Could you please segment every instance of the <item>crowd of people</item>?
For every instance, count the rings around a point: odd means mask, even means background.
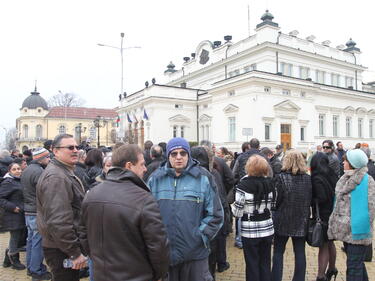
[[[235,232],[235,247],[242,249],[246,266],[246,280],[282,281],[284,267],[283,258],[287,242],[291,237],[295,259],[293,281],[306,280],[306,237],[311,222],[319,218],[322,226],[322,243],[319,248],[316,281],[335,280],[339,270],[346,270],[346,281],[369,280],[364,262],[372,257],[373,222],[375,214],[375,165],[371,159],[371,151],[366,143],[359,143],[353,149],[345,150],[342,143],[326,140],[312,153],[303,153],[295,149],[284,150],[281,144],[273,148],[261,147],[258,139],[254,138],[242,144],[240,153],[233,153],[225,147],[217,147],[208,141],[202,141],[199,146],[192,146],[183,138],[176,138],[157,144],[147,141],[143,150],[136,144],[117,143],[114,147],[92,148],[85,143],[78,145],[72,135],[61,134],[41,147],[22,152],[14,149],[11,153],[3,149],[0,154],[0,231],[9,233],[9,243],[2,266],[24,271],[35,280],[76,281],[87,273],[91,281],[123,280],[156,281],[215,281],[216,274],[229,269],[226,240],[230,232]],[[346,269],[336,267],[336,247],[334,241],[342,241],[347,258]],[[20,251],[26,251],[26,266],[20,262]]]

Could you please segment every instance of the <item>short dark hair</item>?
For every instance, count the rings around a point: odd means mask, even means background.
[[[52,149],[56,147],[59,147],[61,143],[62,140],[64,139],[73,138],[73,136],[69,134],[60,134],[56,136],[52,142],[51,146],[52,148]]]
[[[325,144],[323,143],[328,143],[331,148],[334,149],[334,144],[332,140],[324,140],[322,143],[323,146]]]
[[[138,161],[138,155],[141,154],[143,155],[141,148],[138,145],[134,144],[127,144],[121,146],[113,151],[112,158],[112,166],[123,168],[127,162],[131,162],[132,164],[136,165]]]
[[[150,149],[151,149],[152,145],[153,147],[153,142],[149,140],[147,140],[144,144],[144,148],[145,150]]]
[[[272,155],[274,155],[274,153],[271,149],[267,147],[263,147],[260,152],[264,155],[267,156],[271,154]]]
[[[103,159],[103,152],[99,149],[91,149],[87,154],[86,156],[85,163],[88,167],[94,167],[92,166],[102,167]]]
[[[246,152],[248,149],[249,151],[250,143],[248,142],[244,142],[241,147],[242,151],[242,152]]]
[[[26,162],[26,159],[20,158],[16,158],[12,161],[15,163],[19,164],[20,165],[24,162]]]
[[[166,150],[167,143],[165,142],[161,142],[158,144],[163,150],[164,153]]]
[[[113,145],[112,150],[114,150],[118,148],[123,145],[125,145],[125,143],[123,142],[116,142],[114,146]]]
[[[51,148],[53,141],[52,140],[48,140],[43,143],[43,147],[48,150],[51,150]]]
[[[250,148],[257,149],[259,149],[260,145],[260,143],[258,139],[256,138],[252,138],[250,141]]]
[[[336,144],[336,146],[339,146],[339,144],[343,143],[340,141],[339,140]]]
[[[150,153],[151,157],[156,158],[158,158],[162,156],[163,154],[163,150],[161,146],[157,145],[153,145],[151,148]]]

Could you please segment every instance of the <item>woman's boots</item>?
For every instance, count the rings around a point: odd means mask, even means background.
[[[7,249],[6,248],[5,252],[3,264],[3,267],[6,268],[11,266],[11,262],[9,258],[8,253],[9,250]]]

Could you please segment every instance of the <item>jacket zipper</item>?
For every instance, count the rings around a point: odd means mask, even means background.
[[[177,182],[177,178],[175,178],[174,181],[174,188],[175,186],[174,191],[174,200],[176,200],[176,196]]]

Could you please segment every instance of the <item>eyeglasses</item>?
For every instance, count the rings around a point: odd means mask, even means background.
[[[54,148],[66,148],[72,151],[75,150],[73,149],[79,150],[79,146],[71,145],[72,146],[68,146],[56,147]]]
[[[189,154],[185,151],[181,151],[179,152],[172,152],[170,153],[171,157],[176,158],[178,154],[182,157],[188,156],[186,155]]]
[[[332,149],[332,147],[330,146],[323,146],[323,149]]]

